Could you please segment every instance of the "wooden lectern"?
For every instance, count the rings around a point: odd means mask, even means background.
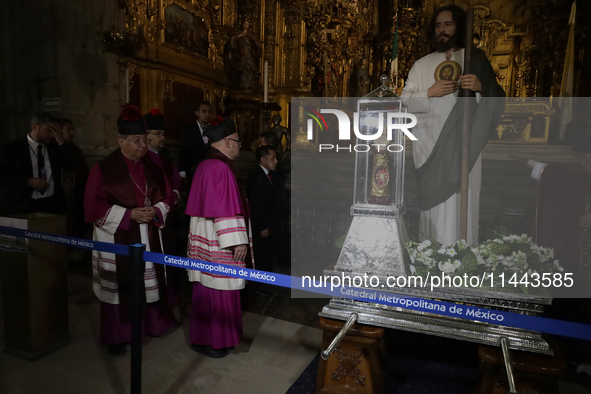
[[[31,360],[36,359],[65,345],[68,340],[68,300],[67,267],[65,259],[66,246],[35,239],[28,239],[28,246],[17,250],[11,246],[7,236],[2,236],[2,245],[0,249],[0,278],[2,282],[5,338],[5,351]],[[38,213],[30,213],[11,217],[25,223],[28,230],[61,235],[66,233],[66,215]]]

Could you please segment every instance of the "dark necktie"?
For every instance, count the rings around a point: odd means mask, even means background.
[[[202,126],[202,125],[198,123],[198,128],[199,126],[201,136],[205,143],[209,142],[208,138],[205,134],[205,132],[206,126]]]
[[[41,178],[46,178],[45,167],[43,151],[43,146],[39,144],[37,147],[37,151],[38,169],[38,177]],[[40,191],[40,194],[44,194],[44,191]]]
[[[45,177],[45,167],[43,151],[42,149],[43,147],[42,145],[38,145],[37,148],[38,169],[38,177],[43,178]]]
[[[271,183],[272,185],[273,181],[272,183],[272,177],[270,173],[268,173],[267,176],[269,180]]]

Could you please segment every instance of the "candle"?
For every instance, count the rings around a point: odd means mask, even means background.
[[[268,101],[268,61],[265,60],[264,65],[264,102],[267,103]]]
[[[129,72],[129,67],[127,67],[125,71],[125,104],[129,104],[129,92],[130,82],[129,77],[130,79]]]

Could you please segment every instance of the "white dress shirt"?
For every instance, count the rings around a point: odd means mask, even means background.
[[[31,138],[29,134],[27,137],[30,149],[29,150],[32,165],[33,173],[33,177],[37,178],[42,177],[38,172],[37,146],[42,145],[42,151],[44,158],[44,167],[46,171],[45,177],[50,185],[48,189],[42,194],[36,190],[33,191],[31,197],[33,199],[46,198],[52,196],[54,192],[54,184],[52,171],[48,153],[47,148],[45,145],[40,144]]]
[[[269,170],[267,169],[263,166],[259,164],[260,167],[262,168],[270,183],[272,184],[272,182],[269,176]]]
[[[204,133],[206,126],[202,126],[199,122],[198,120],[197,123],[197,124],[201,134],[204,144],[208,144],[209,141],[207,136],[204,135]]]

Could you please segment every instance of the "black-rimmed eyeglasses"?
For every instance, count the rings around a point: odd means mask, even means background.
[[[242,145],[242,142],[238,140],[232,139],[234,138],[232,138],[228,137],[224,139],[228,139],[233,141],[237,143],[238,143],[239,147],[240,146]]]

